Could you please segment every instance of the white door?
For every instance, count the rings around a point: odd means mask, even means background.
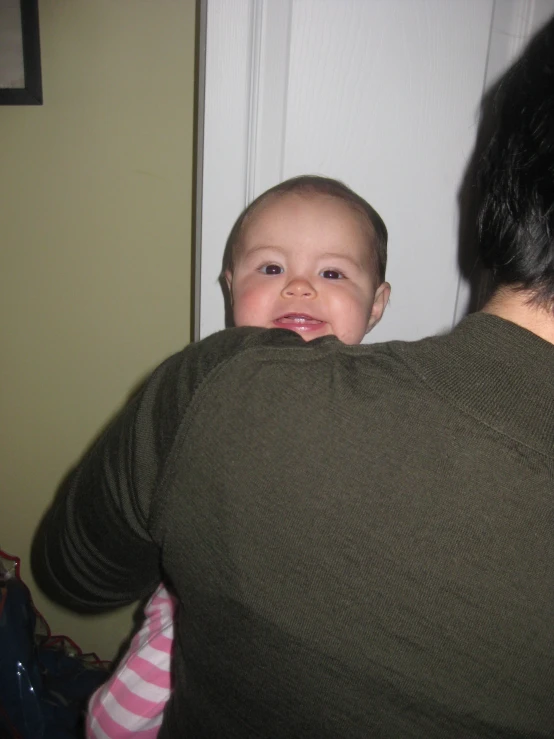
[[[224,304],[217,280],[227,235],[240,212],[259,193],[282,180],[303,173],[321,174],[341,179],[370,202],[383,217],[390,233],[387,278],[392,284],[391,302],[380,324],[365,340],[415,339],[449,329],[467,310],[468,290],[458,268],[458,190],[475,141],[480,101],[484,91],[520,52],[530,35],[554,13],[554,0],[204,0],[201,20],[206,53],[202,67],[199,129],[196,303],[196,338],[202,338],[224,327]]]

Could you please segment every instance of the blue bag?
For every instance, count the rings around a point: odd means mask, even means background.
[[[108,677],[108,665],[100,661],[94,654],[84,655],[77,645],[66,637],[53,637],[46,622],[34,607],[29,590],[21,580],[19,572],[19,559],[0,551],[0,739],[70,739],[79,736],[84,709],[91,694]]]

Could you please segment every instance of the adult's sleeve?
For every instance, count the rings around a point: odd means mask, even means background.
[[[159,546],[152,538],[149,525],[152,502],[162,482],[165,464],[170,454],[179,428],[196,393],[239,352],[249,345],[256,344],[262,332],[256,329],[232,329],[191,345],[162,364],[100,437],[65,481],[37,531],[32,549],[32,567],[39,586],[51,598],[72,609],[87,612],[109,609],[133,602],[152,591],[160,579]]]

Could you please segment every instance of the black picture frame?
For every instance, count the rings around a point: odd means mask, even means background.
[[[16,64],[23,64],[23,77],[21,86],[0,87],[0,105],[43,105],[43,100],[39,24],[38,0],[19,0],[20,18],[20,29],[14,20],[14,27],[9,30],[16,34],[21,34],[21,42],[18,46],[21,52],[14,52],[13,48],[8,45],[0,46],[0,72],[3,65]],[[14,0],[0,0],[0,12],[4,4],[5,17],[9,16],[6,10],[9,6],[13,10]],[[20,53],[21,59],[13,59],[13,53]],[[9,18],[14,17],[11,12]],[[7,57],[12,54],[12,58]]]

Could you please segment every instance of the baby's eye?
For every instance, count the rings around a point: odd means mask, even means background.
[[[260,268],[260,272],[267,275],[276,275],[280,274],[284,271],[282,267],[276,264],[267,264]]]
[[[343,279],[344,275],[340,272],[338,270],[326,269],[327,270],[323,270],[320,274],[323,278],[328,279]]]

